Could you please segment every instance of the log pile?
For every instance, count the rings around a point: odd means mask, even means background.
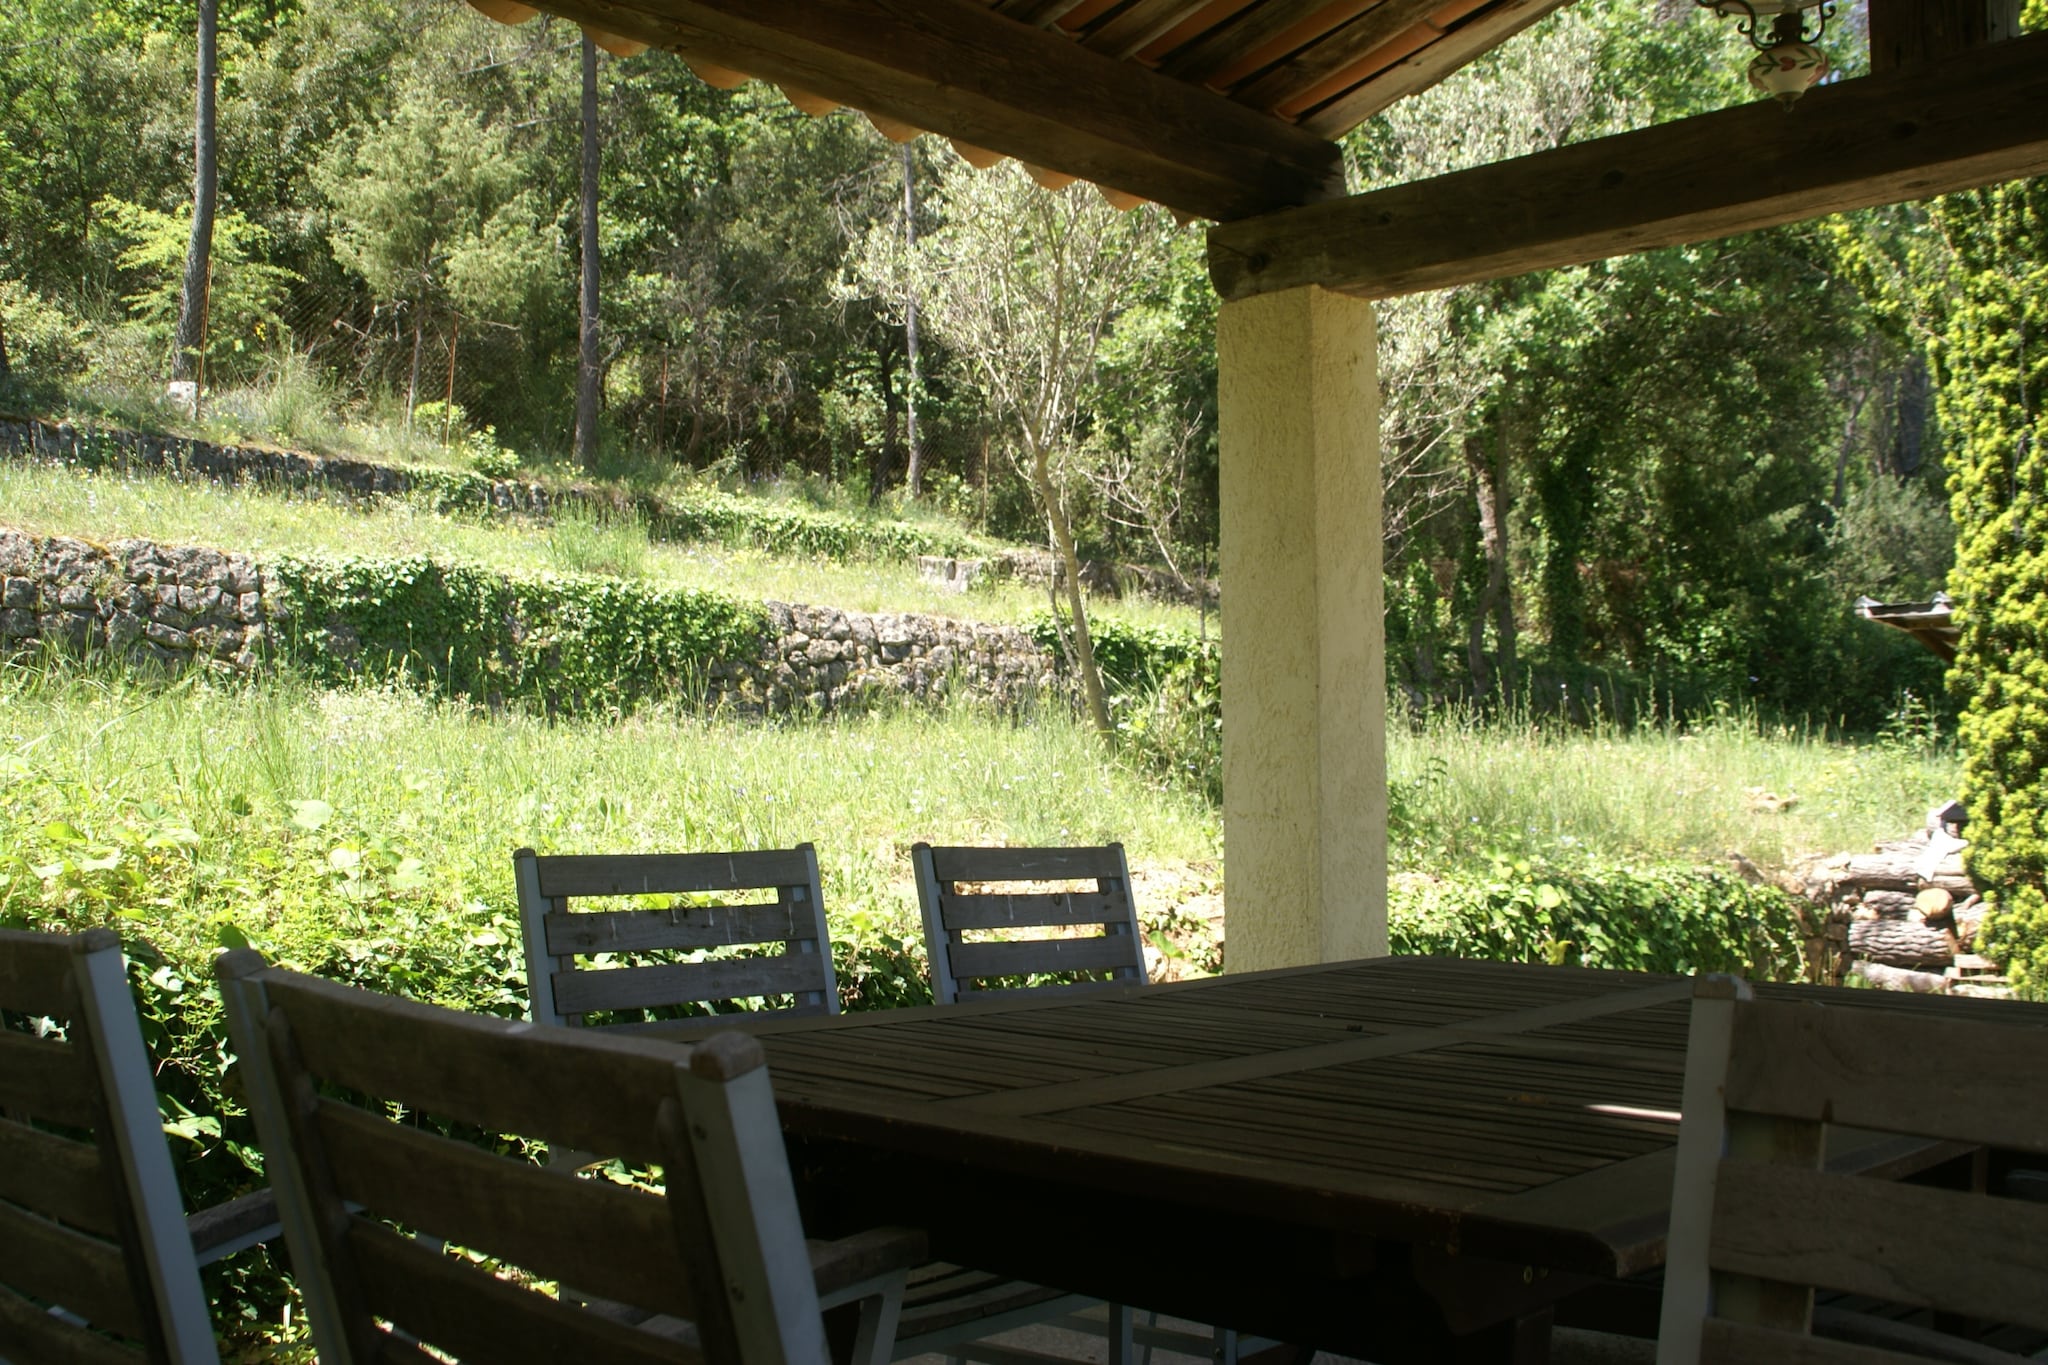
[[[1911,837],[1879,843],[1870,853],[1845,853],[1810,861],[1794,871],[1794,888],[1817,908],[1807,923],[1809,977],[1837,985],[1850,973],[1883,988],[1952,994],[2005,995],[2008,984],[1994,963],[1974,951],[1985,908],[1962,866],[1961,808],[1951,803],[1930,813],[1927,827]]]

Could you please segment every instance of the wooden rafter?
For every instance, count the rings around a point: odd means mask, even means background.
[[[1706,240],[1834,212],[1914,199],[2048,171],[2048,34],[2034,34],[1919,66],[1815,88],[1788,111],[1760,102],[1358,196],[1217,227],[1208,239],[1211,275],[1226,300],[1313,284],[1368,297],[1384,297],[1584,262],[1652,248]]]
[[[1301,119],[1303,126],[1326,136],[1337,136],[1406,97],[1430,87],[1561,6],[1566,0],[1504,0],[1452,26],[1440,37],[1433,36],[1380,73]]]
[[[926,129],[1195,215],[1226,221],[1341,194],[1341,163],[1335,143],[1135,65],[1087,49],[1068,36],[1028,26],[972,3],[907,4],[881,0],[540,0],[540,8],[595,28],[640,40],[918,128]]]

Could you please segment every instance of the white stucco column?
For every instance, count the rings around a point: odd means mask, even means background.
[[[1313,286],[1223,304],[1219,324],[1221,575],[1223,586],[1223,767],[1227,970],[1243,972],[1386,953],[1386,761],[1380,468],[1375,323],[1371,304]]]

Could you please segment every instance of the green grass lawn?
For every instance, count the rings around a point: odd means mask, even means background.
[[[990,583],[967,594],[951,594],[919,578],[914,564],[788,559],[753,549],[718,545],[651,542],[638,522],[602,522],[574,515],[550,525],[526,519],[445,514],[409,500],[389,499],[353,505],[313,495],[33,464],[0,463],[0,523],[35,533],[74,535],[102,542],[127,537],[205,546],[267,557],[295,553],[393,557],[424,554],[472,563],[508,573],[591,572],[642,579],[659,586],[711,589],[742,597],[874,612],[916,612],[992,622],[1023,622],[1047,608],[1045,589],[1011,582]],[[1105,617],[1193,631],[1199,622],[1196,610],[1137,599],[1099,602],[1094,610]]]
[[[1765,723],[1734,710],[1700,723],[1576,728],[1512,717],[1478,721],[1452,713],[1403,718],[1395,711],[1389,738],[1389,776],[1398,822],[1391,853],[1396,867],[1424,871],[1511,856],[1584,852],[1619,861],[1718,863],[1736,851],[1765,867],[1785,867],[1804,854],[1867,849],[1877,839],[1900,837],[1922,827],[1927,809],[1955,796],[1961,765],[1952,748],[1939,744],[1846,742],[1806,728]]]

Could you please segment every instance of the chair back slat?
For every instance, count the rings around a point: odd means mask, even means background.
[[[96,1146],[0,1117],[0,1199],[102,1237],[117,1238],[121,1230],[105,1164]]]
[[[1870,1006],[1826,1006],[1808,1001],[1761,999],[1747,1002],[1734,1017],[1727,1104],[1734,1110],[1885,1131],[2025,1149],[2048,1147],[2048,1086],[2015,1086],[2006,1066],[1958,1066],[1957,1058],[1997,1058],[1997,1050],[2029,1035],[2016,1021],[1995,1022],[1974,1004],[2025,1015],[2028,1007],[2010,1002],[1943,1002],[1958,1007],[1953,1018],[1924,1009],[1894,1010]],[[2048,1007],[2040,1007],[2035,1026],[2041,1046],[2048,1046]]]
[[[585,1015],[602,1010],[630,1010],[672,1005],[782,995],[800,996],[818,987],[820,972],[816,953],[791,953],[782,956],[732,959],[603,970],[560,971],[554,974],[555,1007],[565,1015]]]
[[[49,1312],[45,1306],[20,1296],[0,1283],[0,1357],[23,1362],[60,1362],[64,1365],[141,1365],[151,1359],[137,1344],[119,1342],[113,1338],[77,1326]]]
[[[696,1307],[686,1268],[676,1251],[669,1212],[658,1195],[608,1182],[576,1179],[572,1173],[501,1159],[470,1144],[396,1124],[347,1104],[322,1099],[315,1119],[339,1199],[401,1226],[434,1228],[438,1236],[463,1246],[486,1247],[541,1278],[604,1286],[605,1293],[654,1311],[691,1317]]]
[[[925,928],[935,998],[942,1004],[1014,994],[1020,987],[995,984],[1006,978],[1070,975],[1075,979],[1032,984],[1028,989],[1048,991],[1094,989],[1108,983],[1144,983],[1147,971],[1122,845],[1073,848],[1001,848],[935,847],[921,843],[913,846],[912,857]],[[962,891],[963,884],[1093,880],[1092,890]],[[1100,926],[1096,935],[1010,939],[981,936],[1013,929],[1082,928]]]
[[[1124,915],[1125,898],[1111,892],[1055,892],[1045,893],[956,894],[945,897],[941,904],[944,927],[950,931],[1116,924]]]
[[[558,855],[536,858],[539,893],[548,898],[623,896],[637,894],[710,893],[805,885],[812,879],[814,863],[806,854],[807,844],[788,849],[645,855]]]
[[[656,1110],[666,1093],[677,1054],[665,1045],[623,1037],[605,1039],[594,1049],[573,1035],[439,1008],[394,997],[373,996],[378,1008],[364,1009],[365,992],[309,976],[278,972],[267,979],[267,1000],[290,1018],[299,1064],[307,1074],[327,1082],[490,1131],[547,1136],[573,1146],[649,1165],[659,1158],[652,1138]]]
[[[1104,937],[955,944],[950,950],[954,975],[965,978],[1042,975],[1066,972],[1112,971],[1142,968],[1142,954],[1133,935],[1102,936]]]
[[[126,1258],[118,1244],[78,1232],[47,1219],[0,1203],[0,1279],[16,1289],[63,1306],[95,1325],[131,1338],[142,1338],[147,1330],[146,1316],[133,1290]]]
[[[90,1053],[73,1043],[35,1037],[17,1031],[0,1031],[0,1110],[77,1130],[96,1128],[102,1101]]]
[[[1033,881],[1126,878],[1127,873],[1121,844],[1095,846],[1065,847],[1020,847],[930,846],[933,874],[940,881]]]
[[[707,1357],[697,1348],[516,1286],[362,1216],[350,1217],[345,1240],[367,1305],[376,1317],[462,1361],[489,1362],[493,1365],[550,1365],[579,1360],[617,1361],[622,1365],[693,1365]]]
[[[816,942],[816,926],[808,910],[785,904],[679,907],[667,910],[550,913],[545,917],[547,952],[559,956],[658,950],[710,948],[784,942]]]
[[[27,1016],[67,1019],[77,1010],[73,989],[73,940],[67,936],[19,931],[0,930],[0,1008]]]
[[[1954,1191],[1890,1182],[1873,1192],[1868,1178],[1776,1164],[1730,1161],[1718,1172],[1709,1263],[1713,1270],[1790,1283],[1823,1286],[1839,1292],[2048,1330],[2048,1221],[2037,1206],[2019,1200],[1961,1197]],[[1787,1225],[1806,1227],[1807,1236],[1792,1235]]]
[[[318,1349],[328,1365],[363,1365],[409,1352],[397,1332],[456,1360],[528,1363],[569,1359],[669,1362],[707,1359],[718,1365],[822,1365],[827,1353],[790,1175],[760,1046],[735,1034],[716,1035],[692,1048],[466,1015],[277,971],[247,951],[222,955],[217,971]],[[664,1196],[628,1189],[603,1175],[545,1169],[517,1153],[539,1144],[658,1170]],[[565,1278],[593,1300],[581,1305],[528,1286]],[[653,1330],[688,1312],[696,1336]]]
[[[538,1023],[581,1025],[590,1014],[708,1005],[712,1008],[789,997],[793,1008],[837,1013],[838,999],[814,847],[806,842],[791,849],[720,853],[542,856],[523,848],[513,855],[527,961],[531,1017]],[[573,908],[570,900],[650,894],[721,894],[748,891],[774,892],[771,903],[676,907],[667,910]],[[724,947],[771,947],[781,945],[782,953],[595,967],[583,960],[600,955],[693,954]]]
[[[217,1351],[175,1172],[164,1140],[152,1070],[129,991],[125,960],[116,935],[97,929],[74,937],[0,930],[0,1202],[0,1355],[46,1360],[145,1359],[184,1365],[217,1365]],[[48,1311],[52,1305],[87,1328]],[[28,1323],[25,1305],[40,1317]]]
[[[1918,1002],[1904,1007],[1853,997],[1830,1003],[1785,994],[1759,999],[1746,982],[1702,977],[1693,1002],[1658,1360],[1663,1365],[1756,1360],[1875,1362],[1925,1360],[1927,1351],[1951,1351],[1953,1359],[2001,1359],[1986,1346],[1911,1323],[1848,1315],[1829,1335],[1871,1334],[1853,1344],[1813,1336],[1815,1290],[1872,1299],[1900,1310],[1931,1310],[1936,1326],[1968,1317],[2048,1331],[2048,1205],[1979,1192],[1831,1173],[1823,1162],[1827,1123],[1929,1139],[1977,1143],[2048,1156],[2048,1105],[2014,1077],[2048,1074],[2048,1008],[2007,1002]]]

